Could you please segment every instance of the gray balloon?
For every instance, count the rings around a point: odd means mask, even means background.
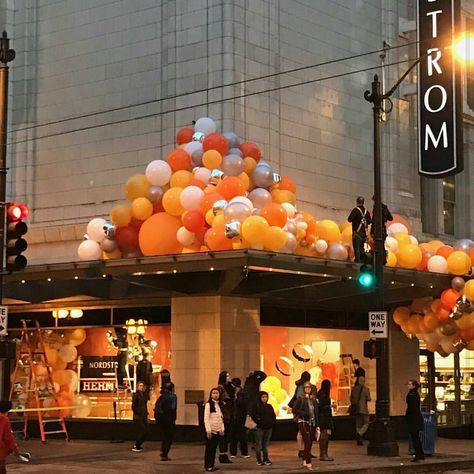
[[[227,140],[229,145],[229,149],[232,148],[238,148],[240,144],[240,140],[238,136],[235,132],[231,131],[224,132],[224,136]]]
[[[148,190],[147,197],[151,203],[157,203],[161,202],[164,193],[163,192],[162,188],[159,186],[151,186]]]
[[[236,155],[228,155],[224,157],[221,168],[226,176],[238,176],[243,172],[244,168],[244,164],[243,160],[240,156]]]
[[[449,321],[451,322],[449,322],[445,324],[440,327],[440,331],[443,335],[448,336],[453,336],[457,331],[457,325],[453,322]]]
[[[297,246],[297,241],[295,235],[289,232],[286,232],[286,240],[285,244],[281,250],[280,251],[280,252],[285,253],[294,253],[295,250]]]
[[[474,248],[474,243],[472,240],[468,239],[460,239],[453,245],[454,250],[459,250],[468,253],[473,246]]]
[[[253,204],[255,208],[260,209],[265,205],[272,202],[272,196],[267,190],[263,188],[257,187],[250,192],[248,197]]]
[[[237,155],[241,157],[243,157],[243,155],[242,151],[238,148],[230,148],[228,152],[229,155]]]
[[[108,238],[104,238],[99,244],[101,249],[105,252],[110,253],[114,251],[117,247],[116,243],[115,241]]]
[[[198,166],[198,167],[202,166],[203,151],[202,149],[194,151],[191,155],[191,159],[193,166]]]
[[[451,284],[452,288],[458,291],[461,291],[464,287],[465,286],[465,282],[463,278],[458,276],[457,276],[452,279]]]
[[[268,164],[261,164],[259,163],[256,167],[252,174],[252,180],[257,187],[266,188],[270,186],[273,182],[273,172],[271,168]]]

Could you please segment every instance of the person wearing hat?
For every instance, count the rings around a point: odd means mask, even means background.
[[[245,424],[247,413],[247,401],[241,386],[241,378],[233,378],[231,382],[234,387],[234,400],[232,414],[232,419],[230,437],[230,458],[236,458],[238,445],[240,445],[240,451],[243,458],[249,458],[247,436],[247,431]]]
[[[367,229],[371,222],[371,218],[370,214],[364,206],[365,201],[363,196],[359,196],[356,200],[356,207],[353,209],[348,217],[348,221],[352,224],[352,238],[354,253],[354,262],[361,262],[365,261],[366,254],[365,251],[365,245],[367,237]]]

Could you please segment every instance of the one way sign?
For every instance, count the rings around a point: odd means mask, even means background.
[[[373,339],[382,338],[388,338],[387,321],[387,311],[374,311],[368,313],[369,317],[369,337]]]

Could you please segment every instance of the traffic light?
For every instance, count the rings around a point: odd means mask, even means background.
[[[28,229],[27,225],[23,220],[28,217],[29,211],[25,204],[20,204],[14,203],[7,206],[6,225],[6,270],[10,272],[22,270],[27,266],[27,258],[22,254],[28,247],[26,240],[22,236],[26,234]]]
[[[363,265],[360,267],[360,271],[358,279],[360,285],[366,288],[369,288],[373,286],[375,282],[374,272],[373,271],[373,267],[369,265]]]
[[[364,341],[364,347],[363,354],[364,352],[364,357],[371,359],[376,359],[380,357],[380,344],[379,340],[370,339],[372,340],[368,340]]]

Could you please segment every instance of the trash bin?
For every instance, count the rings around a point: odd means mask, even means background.
[[[435,450],[435,440],[437,432],[437,422],[436,413],[422,412],[423,419],[424,423],[424,430],[420,432],[420,437],[422,445],[423,450],[425,455],[430,455],[434,454]],[[411,437],[409,437],[409,453],[414,455],[414,450],[412,442]]]

